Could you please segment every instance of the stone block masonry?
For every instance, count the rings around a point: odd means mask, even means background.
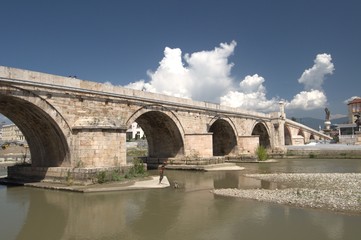
[[[122,144],[125,144],[125,134],[126,134],[124,129],[87,129],[83,128],[81,129],[77,128],[73,134],[77,136],[76,141],[78,141],[75,146],[74,153],[74,160],[76,166],[87,167],[115,167],[125,165],[123,160],[126,159],[126,148],[122,148],[118,147]]]
[[[278,127],[288,122],[293,134],[303,127],[305,133],[313,131],[310,129],[285,120],[283,115],[279,113],[268,114],[223,106],[215,104],[124,88],[66,77],[0,66],[0,112],[6,116],[16,124],[23,133],[29,145],[31,156],[32,167],[38,167],[38,170],[34,169],[34,175],[38,176],[39,169],[46,168],[107,168],[126,166],[126,130],[132,123],[137,122],[144,132],[148,143],[148,153],[150,158],[160,159],[188,159],[194,157],[200,161],[215,157],[229,157],[245,152],[252,152],[260,142],[266,143],[269,148],[278,149],[284,146],[284,137],[279,135],[285,132]],[[256,127],[261,130],[254,133]],[[313,134],[321,135],[316,130]],[[305,134],[306,138],[311,134]]]
[[[58,183],[70,185],[87,185],[91,184],[98,183],[99,174],[104,172],[110,174],[113,172],[125,173],[131,166],[113,167],[103,167],[81,168],[57,167],[37,167],[16,165],[8,167],[8,178],[7,180],[13,183],[24,184],[22,183],[41,181],[45,182]]]
[[[197,158],[201,157],[208,158],[213,156],[212,135],[213,134],[207,133],[205,134],[189,134],[185,135],[185,146],[188,146],[185,150],[185,155],[191,157]]]

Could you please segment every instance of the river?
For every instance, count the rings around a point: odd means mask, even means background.
[[[59,239],[139,239],[156,240],[169,239],[173,240],[212,239],[232,240],[237,239],[291,239],[295,240],[350,239],[360,239],[361,233],[361,215],[353,215],[332,212],[324,210],[304,209],[274,204],[234,198],[216,197],[209,191],[214,188],[241,188],[268,187],[269,183],[243,177],[243,173],[306,172],[361,172],[361,160],[329,159],[325,160],[313,159],[287,159],[274,163],[256,163],[239,164],[246,168],[241,171],[197,172],[166,170],[165,174],[171,183],[177,182],[180,188],[174,188],[85,194],[23,187],[0,186],[0,238],[5,240],[20,239],[52,240]],[[153,175],[157,173],[150,171]]]

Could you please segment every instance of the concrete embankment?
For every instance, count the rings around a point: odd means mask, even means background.
[[[57,183],[45,182],[18,183],[20,185],[24,185],[24,186],[55,190],[69,191],[83,193],[101,192],[120,191],[136,190],[151,189],[160,189],[170,187],[170,184],[168,179],[165,175],[161,183],[159,183],[159,176],[150,176],[150,177],[143,179],[134,180],[122,182],[113,182],[101,184],[85,185],[69,185]]]
[[[290,205],[301,207],[328,209],[333,211],[348,212],[357,214],[361,214],[361,173],[327,173],[305,174],[250,174],[245,176],[276,183],[278,187],[273,189],[216,189],[212,192],[217,195],[236,197],[247,199]]]
[[[292,146],[287,146],[287,152],[286,157],[290,157],[311,158],[361,158],[361,145],[355,145],[333,144],[317,144],[315,145]]]

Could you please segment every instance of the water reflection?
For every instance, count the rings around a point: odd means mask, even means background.
[[[28,217],[22,226],[20,231],[17,237],[20,240],[24,239],[29,239],[29,235],[33,239],[44,239],[50,236],[53,239],[61,239],[66,225],[67,215],[67,211],[63,211],[64,204],[59,204],[63,199],[62,195],[57,192],[49,191],[45,191],[37,189],[33,189],[28,191],[28,195],[29,203],[27,215]],[[11,197],[12,194],[7,194]]]
[[[276,172],[282,168],[286,171],[298,171],[311,168],[306,164],[303,165],[296,161],[294,166],[289,162],[270,165],[254,164],[245,171],[203,173],[199,172],[165,171],[171,183],[177,182],[181,188],[173,188],[153,190],[87,194],[53,191],[20,187],[8,187],[0,186],[0,208],[1,216],[0,221],[1,239],[150,239],[170,239],[174,240],[187,239],[316,239],[354,239],[361,234],[361,216],[351,216],[319,210],[292,208],[292,207],[246,200],[214,196],[209,190],[215,188],[231,187],[236,188],[275,188],[275,185],[242,176],[246,172],[252,172],[265,171]],[[332,169],[325,161],[313,163],[327,170]],[[339,166],[332,170],[349,169],[351,165],[349,161],[346,165]],[[353,161],[352,169],[359,169],[361,161]]]
[[[28,198],[29,193],[28,189],[21,187],[8,187],[0,185],[0,227],[1,239],[15,239],[18,233],[20,228],[26,220],[28,215],[29,201],[29,196]]]

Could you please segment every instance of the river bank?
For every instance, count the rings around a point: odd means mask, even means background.
[[[325,209],[340,212],[348,212],[356,214],[361,214],[361,173],[298,173],[286,174],[282,173],[280,174],[247,174],[246,177],[254,178],[272,183],[270,189],[216,189],[211,192],[217,195],[235,197],[282,204],[293,205],[291,206]]]
[[[287,152],[284,158],[290,158],[294,157],[299,158],[321,158],[330,159],[328,158],[335,159],[361,159],[361,145],[357,145],[335,144],[319,144],[311,143],[306,145],[296,146],[290,145],[286,146]]]

